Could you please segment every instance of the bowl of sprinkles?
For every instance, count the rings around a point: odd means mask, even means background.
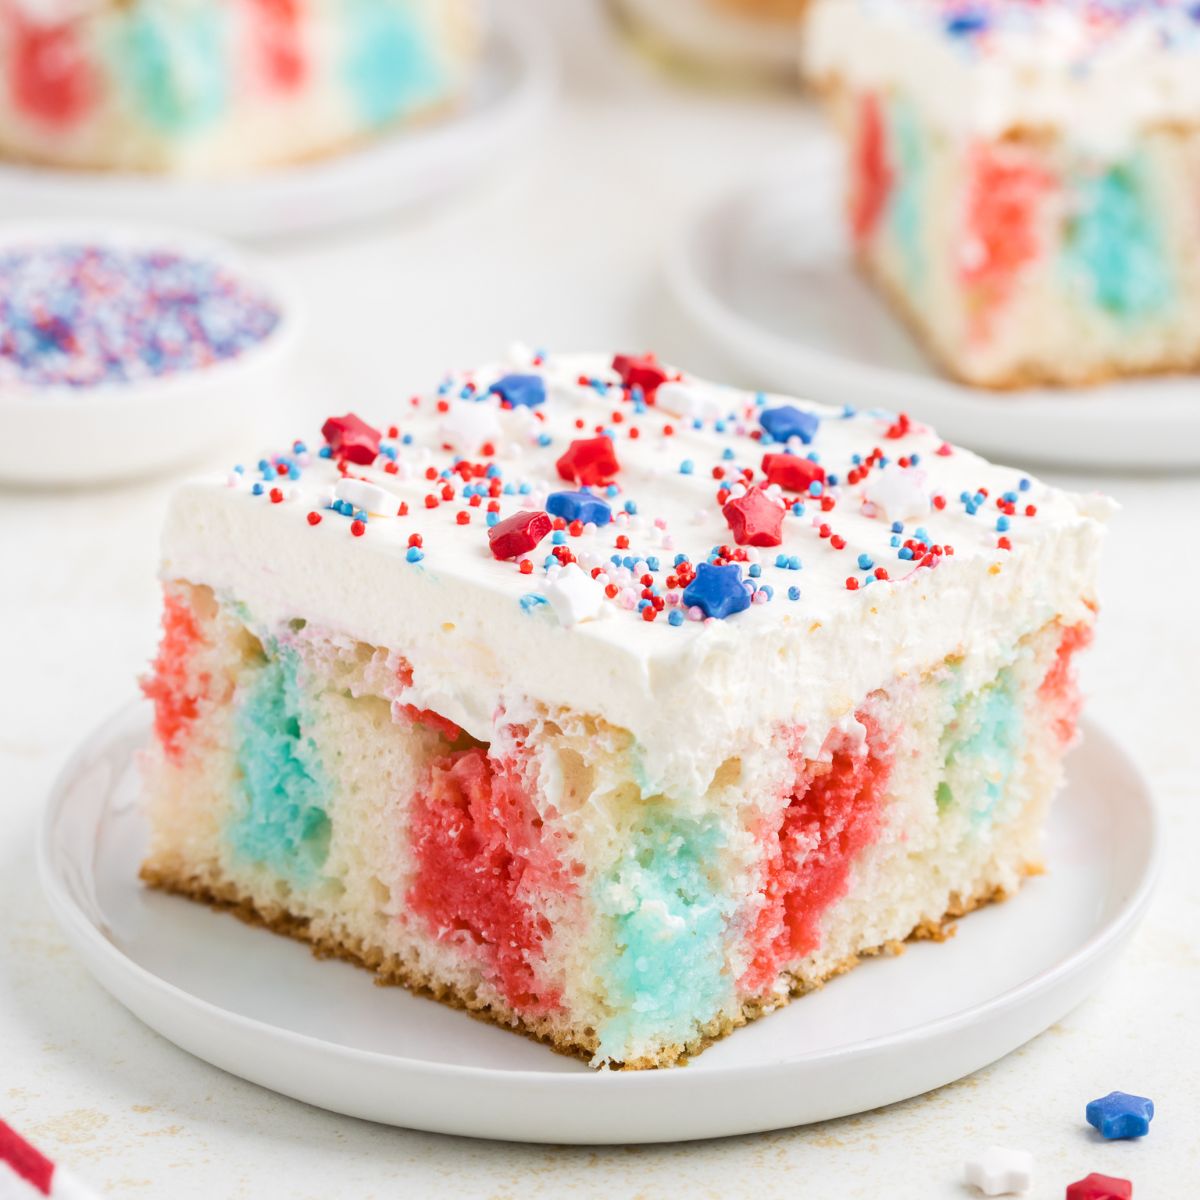
[[[278,376],[294,344],[295,309],[265,267],[218,240],[178,232],[45,223],[0,228],[0,446],[0,478],[8,482],[79,485],[105,482],[160,471],[199,457],[248,423],[275,393]]]

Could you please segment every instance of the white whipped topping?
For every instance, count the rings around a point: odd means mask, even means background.
[[[187,483],[172,499],[164,537],[163,575],[208,585],[240,604],[264,634],[292,619],[399,652],[412,663],[411,704],[435,710],[485,741],[494,738],[497,714],[517,722],[538,706],[575,709],[633,732],[645,787],[684,799],[701,796],[726,757],[800,722],[814,754],[832,726],[850,719],[866,695],[897,677],[974,650],[964,670],[995,671],[1017,638],[1058,617],[1069,623],[1089,619],[1106,502],[1056,490],[958,449],[947,455],[936,433],[915,423],[897,439],[891,414],[841,411],[685,379],[688,385],[724,398],[721,419],[700,426],[650,407],[638,415],[604,356],[560,356],[531,368],[544,376],[549,399],[537,410],[504,411],[487,389],[510,365],[457,374],[415,408],[399,398],[389,416],[399,428],[373,466],[348,469],[409,507],[406,516],[370,517],[362,536],[353,535],[350,518],[325,507],[341,484],[334,464],[309,453],[289,456],[302,468],[300,480],[252,487],[261,474],[248,459],[244,473]],[[831,510],[808,497],[804,514],[784,517],[782,546],[745,549],[744,577],[774,590],[726,620],[667,622],[667,613],[686,610],[668,580],[677,552],[698,563],[733,538],[717,498],[716,470],[730,483],[745,466],[762,482],[759,413],[786,403],[821,416],[810,451],[833,478]],[[619,465],[613,523],[562,536],[579,565],[545,568],[551,537],[529,554],[530,574],[490,554],[485,515],[490,496],[471,506],[453,474],[454,500],[439,499],[446,480],[426,478],[452,465],[441,435],[448,408],[487,405],[502,431],[491,460],[515,493],[498,497],[500,519],[545,504],[549,492],[574,490],[554,466],[571,441],[609,428]],[[906,471],[922,485],[927,514],[897,535],[869,489]],[[954,547],[929,568],[890,543],[918,534],[931,544]],[[888,467],[850,485],[847,473],[878,447],[893,461],[919,459],[911,468]],[[638,611],[645,573],[651,575],[666,606],[651,623]],[[1016,498],[1016,515],[1002,518],[995,501],[1007,493]],[[983,487],[989,494],[972,517],[965,506]],[[483,400],[459,397],[468,382]],[[879,568],[889,579],[864,583]]]
[[[934,0],[817,0],[807,23],[804,53],[806,73],[821,84],[840,83],[855,89],[895,88],[910,98],[937,128],[960,135],[998,137],[1014,129],[1056,130],[1104,158],[1125,154],[1136,135],[1150,125],[1200,122],[1200,27],[1183,4],[1146,8],[1120,23],[1101,27],[1093,6],[1077,0],[1043,5],[1020,0],[980,7],[992,15],[986,34],[967,36],[947,32],[947,18],[971,10]]]

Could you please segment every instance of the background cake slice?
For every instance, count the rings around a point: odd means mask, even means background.
[[[1123,375],[1200,369],[1200,206],[1194,202],[1200,170],[1200,20],[1194,5],[1137,0],[1101,4],[1093,0],[985,0],[967,5],[950,0],[816,0],[808,19],[805,54],[808,76],[825,92],[849,153],[848,225],[861,265],[947,371],[968,383],[998,388],[1040,384],[1086,384]]]
[[[476,54],[478,10],[475,0],[0,0],[0,157],[64,167],[224,175],[321,156],[357,144],[402,121],[455,102],[467,84]]]
[[[142,872],[150,884],[227,906],[400,982],[601,1064],[666,1066],[855,963],[1013,889],[1040,864],[1039,833],[1077,717],[1073,656],[1091,637],[1105,502],[1064,493],[952,447],[905,415],[844,411],[707,384],[644,357],[540,357],[516,349],[506,365],[455,374],[374,426],[352,414],[329,419],[323,436],[178,489],[163,544],[164,640],[145,689],[154,702],[156,740],[144,763],[153,841]]]

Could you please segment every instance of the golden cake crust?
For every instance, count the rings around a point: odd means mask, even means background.
[[[580,1037],[566,1037],[549,1022],[522,1017],[506,1006],[416,972],[397,957],[357,939],[336,938],[312,931],[308,918],[297,917],[281,905],[266,911],[231,882],[201,877],[148,861],[140,870],[142,881],[157,890],[187,898],[233,915],[244,922],[307,943],[318,959],[341,959],[372,972],[378,986],[400,986],[415,994],[466,1012],[478,1019],[517,1032],[562,1054],[591,1062],[599,1045],[598,1037],[590,1030]],[[955,920],[977,909],[1008,898],[1009,892],[1003,886],[985,885],[971,896],[952,895],[945,911],[939,918],[922,920],[903,941],[892,941],[864,950],[839,962],[817,978],[790,977],[789,991],[775,1003],[746,1002],[735,1020],[723,1016],[706,1024],[690,1042],[663,1047],[660,1054],[609,1065],[616,1070],[642,1070],[681,1065],[740,1026],[787,1005],[792,1000],[820,989],[826,982],[853,969],[865,958],[903,953],[906,941],[943,941],[955,934]],[[1028,863],[1022,871],[1026,877],[1043,872],[1040,864]]]

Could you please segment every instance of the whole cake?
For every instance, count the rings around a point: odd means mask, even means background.
[[[1194,203],[1200,164],[1200,6],[1178,0],[816,0],[806,30],[807,73],[827,93],[850,151],[849,225],[861,263],[949,373],[970,384],[1001,388],[1038,384],[1086,384],[1128,374],[1200,370],[1200,204]]]
[[[506,364],[451,375],[374,426],[352,414],[330,417],[319,441],[297,443],[176,492],[164,529],[164,639],[145,690],[154,703],[156,740],[144,763],[153,841],[142,874],[149,884],[227,907],[399,982],[601,1064],[648,1067],[676,1064],[714,1039],[906,937],[939,935],[945,921],[1013,890],[1039,863],[1039,835],[1079,710],[1072,657],[1092,637],[1097,559],[1109,502],[1062,492],[950,446],[906,415],[834,409],[710,384],[639,356],[549,356],[513,349]]]
[[[0,0],[0,157],[63,167],[213,174],[232,173],[324,155],[358,143],[399,122],[452,103],[466,86],[477,47],[476,0]]]

